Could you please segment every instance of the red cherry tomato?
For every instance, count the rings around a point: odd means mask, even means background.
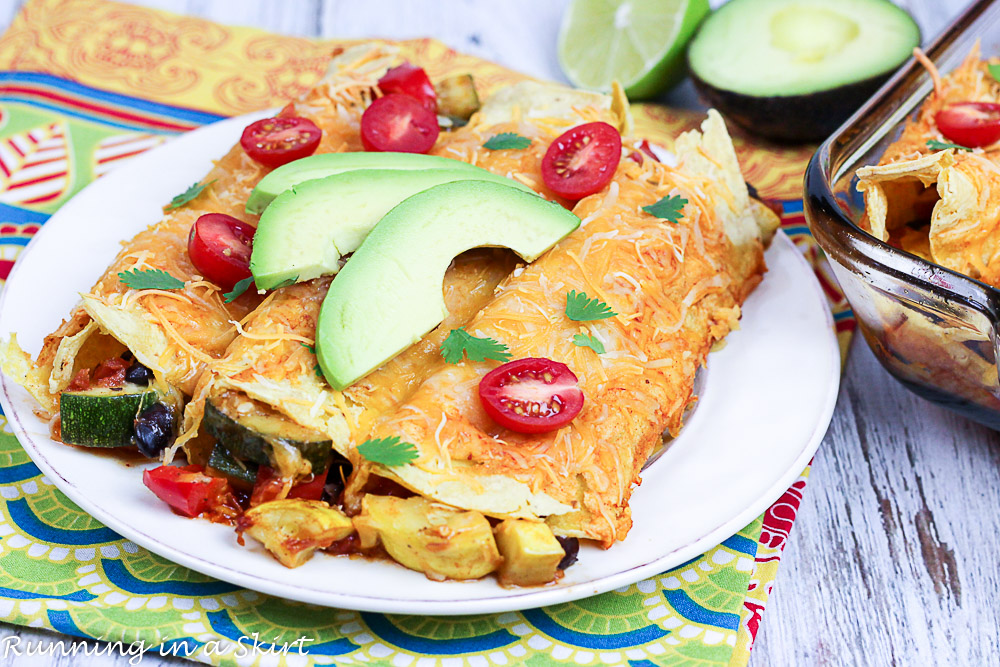
[[[244,128],[240,142],[245,152],[253,159],[264,166],[275,168],[297,159],[312,155],[319,145],[323,132],[311,120],[298,117],[280,116],[259,120]]]
[[[947,106],[936,114],[935,120],[939,130],[949,141],[971,148],[988,146],[1000,140],[1000,104],[981,102],[963,102]]]
[[[501,426],[522,433],[538,433],[556,430],[569,422],[583,409],[584,397],[576,376],[565,364],[545,358],[526,358],[503,364],[486,375],[479,384],[479,394],[485,412]]]
[[[249,265],[255,228],[249,224],[226,214],[212,213],[200,216],[191,229],[188,242],[188,250],[190,258],[196,269],[208,280],[228,291],[232,290],[236,283],[251,276]]]
[[[401,94],[388,94],[374,101],[364,112],[361,122],[361,138],[366,151],[384,151],[418,153],[425,153],[434,145],[439,133],[439,129],[436,115],[423,106],[416,98]]]
[[[267,466],[260,466],[251,496],[250,506],[254,506],[277,499],[279,493],[284,486],[284,482],[273,469]],[[287,498],[297,498],[311,500],[321,500],[327,476],[328,468],[320,473],[313,476],[311,480],[295,484],[289,491]]]
[[[437,113],[437,103],[436,92],[425,71],[422,68],[409,64],[408,62],[388,70],[378,82],[378,87],[385,95],[398,93],[408,95],[420,101],[423,106],[433,113]]]
[[[610,182],[621,158],[621,136],[615,128],[605,122],[592,122],[572,128],[554,140],[547,150],[542,162],[542,176],[547,187],[557,194],[568,199],[579,199],[599,191]]]
[[[191,517],[197,516],[227,503],[227,499],[231,494],[228,482],[223,479],[205,475],[202,466],[191,465],[182,467],[166,465],[143,471],[143,483],[158,497],[179,513]]]

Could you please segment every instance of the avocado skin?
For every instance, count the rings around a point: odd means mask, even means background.
[[[689,67],[693,82],[705,103],[719,110],[726,118],[750,133],[781,143],[818,143],[826,139],[886,82],[896,70],[856,82],[808,94],[785,96],[755,96],[717,88],[703,80]]]

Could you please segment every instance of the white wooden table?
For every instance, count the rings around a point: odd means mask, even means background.
[[[814,463],[811,478],[751,660],[753,665],[983,665],[1000,663],[1000,557],[1000,435],[913,397],[884,372],[859,338],[854,345],[832,425]],[[547,79],[563,80],[556,61],[556,33],[565,0],[450,1],[428,0],[215,0],[140,0],[137,4],[295,35],[322,37],[437,37],[453,47]],[[966,0],[905,0],[927,37],[933,36],[966,4]],[[21,667],[28,665],[128,665],[127,657],[61,658],[0,657],[0,664]],[[53,641],[53,634],[0,623],[0,640],[14,634],[31,641]],[[20,0],[0,0],[0,24],[6,27],[20,4]],[[674,104],[695,104],[690,86],[684,84],[667,99]],[[149,655],[142,661],[145,666],[182,663]]]

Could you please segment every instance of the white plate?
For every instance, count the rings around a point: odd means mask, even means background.
[[[828,308],[813,272],[787,237],[779,233],[767,254],[769,273],[746,303],[740,329],[729,336],[725,348],[711,355],[703,394],[683,433],[648,470],[631,500],[634,525],[626,540],[607,551],[584,546],[579,560],[557,584],[533,589],[503,589],[491,578],[473,582],[434,582],[394,564],[320,555],[294,571],[281,566],[253,540],[239,548],[232,528],[177,516],[143,486],[139,469],[49,440],[45,425],[32,414],[33,401],[24,390],[4,376],[0,401],[20,442],[44,474],[80,507],[117,532],[157,554],[218,579],[285,598],[357,610],[421,614],[466,614],[515,610],[568,601],[604,592],[652,576],[697,556],[741,529],[774,502],[804,469],[824,435],[835,404],[839,380],[839,353]],[[160,206],[211,168],[211,159],[227,152],[251,118],[241,117],[198,129],[139,157],[84,189],[45,224],[19,259],[0,299],[0,338],[16,330],[20,342],[32,355],[77,302],[79,290],[89,288],[110,264],[121,242],[161,218]]]

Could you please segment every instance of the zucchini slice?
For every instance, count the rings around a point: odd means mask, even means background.
[[[435,86],[438,104],[438,113],[453,119],[468,120],[480,107],[480,101],[474,85],[473,77],[468,74],[461,74],[446,78],[437,82]]]
[[[254,463],[243,462],[235,458],[226,447],[218,443],[214,446],[206,466],[230,481],[235,488],[252,489],[256,481],[258,465]]]
[[[209,399],[206,403],[203,424],[205,429],[237,459],[272,467],[283,477],[301,477],[313,471],[324,471],[332,455],[332,441],[274,412],[253,411],[249,414],[234,416],[233,412]],[[309,462],[310,470],[303,470],[302,462]]]
[[[89,447],[133,447],[134,421],[139,413],[159,400],[159,392],[127,382],[123,387],[111,388],[99,387],[81,391],[63,391],[60,398],[61,437],[64,442],[75,445]]]

